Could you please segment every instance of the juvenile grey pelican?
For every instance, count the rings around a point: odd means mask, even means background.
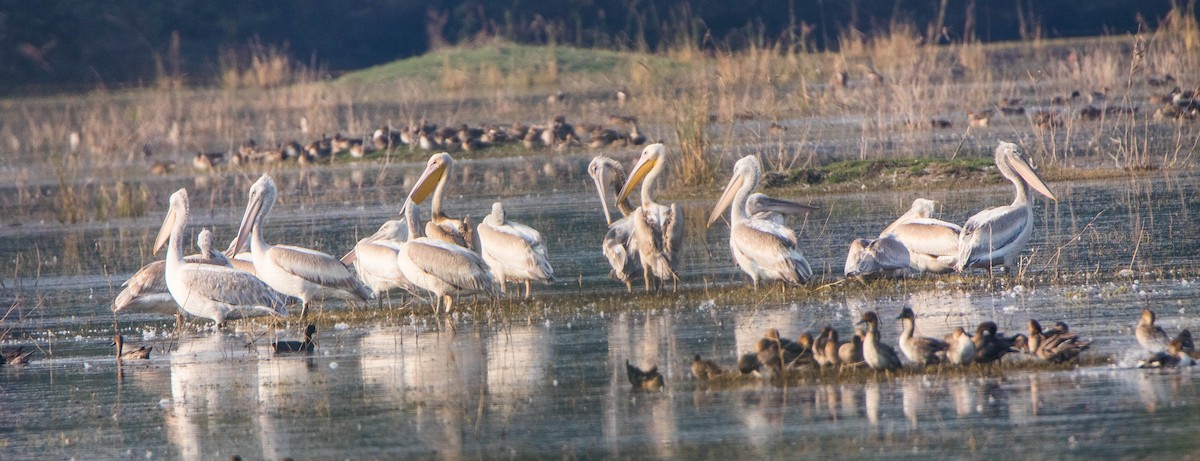
[[[168,290],[165,279],[166,261],[158,260],[145,265],[136,273],[123,283],[123,288],[114,301],[112,308],[114,313],[126,310],[147,311],[179,315],[180,309]],[[231,267],[229,259],[223,254],[212,249],[212,233],[207,229],[203,229],[197,236],[197,246],[201,252],[187,256],[183,259],[189,263],[210,264]]]
[[[605,156],[596,156],[589,165],[589,174],[593,180],[600,198],[605,217],[609,227],[602,244],[602,251],[611,266],[610,277],[622,282],[626,285],[628,291],[632,291],[632,282],[643,273],[638,248],[635,240],[633,217],[634,207],[628,198],[615,204],[623,217],[614,222],[608,206],[606,188],[612,187],[614,199],[627,179],[624,168],[617,161]]]
[[[406,202],[404,214],[408,222],[409,239],[400,246],[397,256],[398,264],[404,276],[414,285],[436,296],[435,312],[441,312],[441,305],[445,303],[445,311],[449,312],[453,307],[454,295],[483,294],[489,297],[496,297],[495,282],[485,261],[477,254],[463,247],[421,235],[419,213],[414,202]]]
[[[286,316],[285,299],[260,279],[251,274],[228,267],[209,264],[187,263],[182,256],[182,234],[187,222],[189,206],[187,190],[181,189],[170,196],[170,207],[154,246],[154,254],[165,244],[168,246],[165,264],[165,279],[169,291],[182,310],[194,316],[211,319],[221,326],[228,320],[249,317],[270,315]]]
[[[346,293],[364,302],[372,297],[372,291],[360,282],[349,269],[337,259],[325,253],[289,245],[272,245],[266,242],[262,234],[265,220],[272,209],[278,194],[276,184],[269,175],[265,174],[250,187],[248,204],[233,248],[240,248],[245,239],[249,238],[256,276],[281,293],[300,299],[302,303],[301,318],[306,318],[310,301],[328,294]]]
[[[995,161],[999,172],[1013,183],[1015,191],[1014,201],[1010,205],[986,209],[972,216],[963,227],[959,242],[959,254],[955,268],[959,271],[973,267],[990,268],[999,264],[1009,268],[1027,244],[1033,227],[1033,214],[1029,196],[1031,189],[1053,200],[1058,200],[1028,163],[1022,150],[1015,144],[1001,141],[995,152]]]
[[[340,261],[344,264],[352,264],[363,283],[371,289],[377,300],[382,304],[382,294],[392,289],[401,289],[415,294],[416,287],[410,283],[400,270],[397,259],[399,248],[408,238],[407,226],[404,219],[387,221],[372,235],[360,240],[353,249]]]
[[[652,192],[657,180],[664,170],[667,162],[664,157],[667,151],[663,144],[657,143],[645,147],[629,178],[616,198],[618,203],[626,199],[637,186],[641,185],[641,204],[630,217],[633,221],[633,229],[645,280],[645,287],[648,292],[651,286],[649,274],[653,274],[661,282],[671,281],[676,289],[678,285],[677,263],[678,252],[682,251],[683,230],[683,208],[673,203],[668,206],[657,203],[654,199]]]
[[[848,277],[866,277],[878,275],[887,276],[901,276],[908,272],[910,265],[910,256],[909,249],[892,234],[884,234],[876,239],[856,239],[851,243],[844,269],[844,275]]]
[[[915,314],[910,308],[904,307],[898,317],[903,325],[903,331],[899,340],[900,349],[909,360],[920,365],[936,364],[944,361],[946,351],[950,348],[947,343],[936,338],[914,336],[915,330]]]
[[[708,220],[709,226],[727,209],[731,209],[730,248],[735,261],[741,270],[750,276],[755,287],[763,280],[778,280],[786,283],[797,284],[804,283],[812,277],[812,270],[799,248],[796,235],[790,228],[766,219],[758,219],[748,215],[746,207],[747,198],[757,187],[761,177],[761,163],[757,156],[749,155],[735,163],[733,175]]]
[[[426,237],[433,238],[461,246],[465,248],[473,248],[473,238],[469,218],[459,219],[449,218],[442,209],[442,203],[445,185],[453,167],[454,160],[446,151],[432,155],[427,162],[426,168],[410,192],[401,213],[407,208],[407,203],[411,202],[418,205],[422,203],[432,194],[431,212],[430,220],[426,225],[424,233]]]
[[[937,219],[931,218],[936,202],[922,198],[917,198],[908,211],[885,228],[879,236],[890,234],[908,250],[908,266],[918,272],[947,273],[953,270],[959,253],[959,237],[962,229],[958,225]]]
[[[496,282],[500,284],[502,294],[506,292],[506,282],[511,281],[525,285],[525,298],[530,298],[531,280],[551,284],[555,281],[553,269],[550,264],[544,240],[538,231],[521,223],[508,220],[501,202],[494,202],[492,209],[492,213],[485,217],[477,228],[479,237],[481,255],[487,264]]]

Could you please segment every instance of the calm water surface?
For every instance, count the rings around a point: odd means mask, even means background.
[[[425,306],[399,307],[394,320],[320,326],[318,353],[308,357],[272,356],[266,346],[274,335],[259,324],[242,324],[230,332],[196,331],[169,335],[170,318],[135,313],[120,319],[129,341],[156,347],[151,361],[116,366],[108,345],[114,328],[109,304],[125,278],[147,261],[168,191],[188,186],[197,226],[210,226],[224,242],[232,236],[250,177],[172,178],[152,185],[156,196],[146,217],[69,227],[29,220],[0,230],[0,255],[6,263],[0,301],[11,307],[1,324],[11,343],[43,348],[29,367],[0,367],[0,459],[124,458],[222,459],[237,453],[249,459],[330,458],[589,456],[651,457],[952,456],[1133,456],[1152,449],[1188,453],[1200,448],[1194,425],[1200,394],[1193,371],[1137,371],[1132,327],[1142,307],[1154,307],[1168,332],[1199,328],[1195,271],[1198,251],[1196,178],[1190,175],[1051,185],[1060,201],[1038,200],[1024,286],[1006,280],[987,290],[955,277],[942,284],[896,282],[896,289],[782,301],[751,296],[735,303],[707,301],[702,291],[745,282],[729,260],[725,224],[702,227],[712,199],[684,199],[689,227],[682,271],[690,295],[633,296],[601,308],[574,293],[621,294],[597,248],[605,230],[599,204],[585,178],[587,157],[463,163],[449,199],[450,214],[480,216],[502,195],[510,217],[544,231],[560,284],[536,289],[554,308],[518,316],[487,308],[458,316],[453,329],[427,315]],[[918,311],[921,333],[936,336],[992,318],[1006,331],[1021,330],[1027,319],[1064,320],[1095,343],[1088,355],[1111,358],[1111,364],[1058,371],[1012,372],[1002,377],[951,373],[838,384],[750,382],[734,389],[707,389],[690,378],[689,361],[696,352],[729,365],[771,326],[790,338],[830,323],[845,335],[865,309],[891,319],[903,305]],[[403,165],[387,169],[350,167],[319,173],[278,172],[283,198],[267,225],[267,239],[317,248],[339,255],[393,214],[421,166]],[[822,209],[794,222],[812,265],[830,282],[838,278],[849,239],[872,235],[920,196],[941,201],[943,219],[960,223],[980,208],[1011,202],[1011,188],[795,196]],[[624,361],[658,366],[667,379],[664,393],[633,392],[625,377]],[[893,343],[899,327],[885,320],[884,339]],[[293,337],[300,328],[294,320],[280,336]],[[1050,284],[1035,281],[1070,274]]]

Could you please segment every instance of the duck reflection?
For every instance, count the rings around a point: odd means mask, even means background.
[[[910,429],[917,429],[920,415],[925,411],[925,397],[921,382],[915,379],[906,379],[901,386],[902,396],[902,404],[903,412],[908,422]]]

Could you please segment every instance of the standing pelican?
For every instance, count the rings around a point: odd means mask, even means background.
[[[442,211],[442,202],[445,185],[450,174],[454,160],[447,152],[435,154],[429,158],[426,168],[410,192],[406,200],[406,204],[401,212],[407,209],[407,203],[421,204],[432,192],[431,214],[430,219],[425,228],[425,236],[434,238],[467,248],[473,248],[473,239],[469,218],[459,219],[450,218]]]
[[[1011,205],[985,209],[970,218],[963,228],[959,242],[959,254],[955,268],[959,271],[973,267],[990,268],[998,262],[1007,268],[1014,262],[1029,240],[1032,229],[1033,214],[1029,196],[1031,188],[1054,201],[1058,200],[1028,163],[1022,150],[1015,144],[1001,141],[995,151],[995,161],[999,172],[1013,183],[1016,197]]]
[[[625,169],[616,161],[606,156],[596,156],[589,165],[589,173],[597,189],[609,228],[602,243],[602,250],[612,268],[609,276],[626,284],[627,291],[632,291],[632,284],[635,278],[642,275],[640,257],[634,235],[632,215],[635,209],[627,198],[616,204],[623,217],[614,222],[607,204],[606,187],[613,187],[614,198],[626,181]]]
[[[781,281],[794,284],[802,284],[812,277],[812,270],[799,248],[796,235],[792,230],[773,221],[748,216],[746,206],[747,198],[758,185],[761,177],[761,163],[757,156],[750,155],[742,158],[734,165],[734,173],[708,220],[708,226],[716,221],[726,208],[731,208],[730,248],[737,265],[752,278],[755,288],[761,279]]]
[[[181,189],[170,196],[170,207],[154,246],[155,254],[166,243],[168,247],[165,263],[165,279],[169,291],[182,310],[192,315],[213,320],[222,327],[227,320],[266,315],[287,315],[284,298],[260,279],[251,274],[228,267],[209,264],[188,263],[183,259],[181,235],[187,223],[189,204],[187,190]]]
[[[112,308],[114,313],[127,309],[139,311],[151,311],[165,313],[173,313],[177,315],[177,322],[181,322],[179,305],[175,301],[168,290],[165,279],[166,261],[156,260],[144,266],[123,284],[123,289],[115,299]],[[187,256],[183,259],[188,263],[209,264],[231,267],[230,262],[222,253],[212,250],[212,233],[207,229],[203,229],[197,236],[197,243],[200,253]]]
[[[384,223],[375,234],[360,240],[352,250],[340,261],[344,264],[352,264],[364,284],[370,288],[377,300],[382,304],[382,294],[389,290],[398,288],[415,293],[416,287],[412,285],[400,270],[397,260],[399,248],[408,238],[406,223],[402,220],[390,220]]]
[[[683,230],[683,209],[676,204],[668,206],[656,203],[652,195],[652,190],[666,166],[665,156],[667,151],[663,144],[657,143],[645,147],[630,177],[617,196],[617,203],[623,201],[641,183],[641,206],[636,209],[630,217],[633,221],[633,229],[642,267],[646,290],[650,291],[651,281],[649,275],[652,274],[662,282],[670,279],[676,288],[678,283],[676,268],[678,252],[682,250]]]
[[[301,319],[306,318],[310,301],[327,293],[345,292],[363,301],[371,298],[372,291],[353,276],[350,270],[337,259],[325,253],[290,245],[271,245],[263,239],[262,230],[266,217],[272,209],[278,194],[276,184],[269,175],[265,174],[250,187],[249,201],[233,248],[240,248],[245,239],[249,238],[256,275],[277,291],[302,300]]]
[[[494,202],[491,214],[484,218],[477,228],[480,242],[480,253],[500,287],[502,293],[506,293],[506,282],[511,281],[525,284],[525,297],[530,298],[531,280],[551,284],[555,281],[553,269],[550,265],[544,240],[538,231],[523,224],[507,220],[504,208],[501,202]]]
[[[420,235],[419,214],[414,202],[406,202],[403,212],[408,222],[409,239],[399,248],[397,259],[401,272],[414,285],[437,296],[435,312],[440,312],[440,306],[444,301],[446,313],[451,310],[453,303],[453,295],[462,295],[480,293],[493,298],[496,294],[495,283],[486,262],[478,255],[463,247],[440,240]]]
[[[909,267],[919,272],[946,273],[953,270],[959,253],[959,240],[962,229],[957,225],[930,217],[937,202],[922,198],[914,199],[910,209],[884,229],[880,235],[892,234],[908,251]]]

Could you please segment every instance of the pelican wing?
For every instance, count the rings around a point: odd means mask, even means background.
[[[983,210],[970,218],[966,223],[960,236],[959,255],[959,264],[968,267],[989,257],[993,251],[1007,246],[1017,241],[1032,221],[1029,208],[1025,206],[1014,206],[1010,205]]]
[[[283,245],[277,245],[270,248],[265,255],[279,267],[295,276],[316,284],[331,288],[340,289],[353,293],[365,300],[371,297],[370,290],[366,287],[352,274],[350,270],[337,259],[327,254],[305,248]]]
[[[682,245],[684,233],[684,222],[683,209],[676,204],[672,203],[663,223],[662,226],[665,239],[664,250],[673,268],[675,267],[676,255],[682,251]]]
[[[890,233],[909,250],[915,253],[937,256],[956,256],[959,251],[959,241],[961,230],[959,226],[940,220],[925,218],[920,218],[892,226],[890,232],[886,232],[880,236]]]
[[[179,271],[183,273],[182,279],[193,296],[196,295],[237,308],[256,310],[267,310],[278,313],[286,312],[283,308],[285,297],[272,289],[264,282],[252,274],[222,266],[190,263],[182,266]]]
[[[468,248],[468,240],[465,232],[458,228],[462,221],[455,220],[445,220],[449,222],[441,224],[432,221],[426,222],[425,233],[427,237],[432,238],[463,247]]]
[[[405,246],[408,257],[417,268],[439,279],[461,291],[494,293],[495,289],[494,282],[488,267],[481,257],[465,248],[429,238],[420,238],[409,242]]]
[[[396,260],[399,246],[395,243],[383,240],[369,242],[360,242],[355,248],[357,266],[360,270],[368,272],[376,276],[389,279],[402,278]]]
[[[497,225],[490,219],[486,219],[478,227],[481,248],[481,252],[487,255],[490,259],[506,266],[522,270],[534,275],[539,280],[553,279],[553,271],[548,262],[546,249],[540,234],[535,230],[526,226],[513,223]]]
[[[665,221],[659,221],[654,218],[654,214],[647,212],[644,207],[638,207],[631,216],[633,223],[634,236],[631,242],[636,242],[640,258],[643,264],[650,268],[651,272],[657,277],[664,280],[673,279],[675,275],[671,259],[667,251],[669,243],[664,240],[663,228],[658,224]]]
[[[640,261],[640,256],[636,250],[637,244],[633,239],[634,235],[633,228],[634,221],[625,217],[610,225],[603,242],[602,249],[612,268],[611,277],[623,282],[629,282],[641,272]]]
[[[787,282],[802,283],[811,277],[812,270],[797,247],[796,236],[792,230],[768,220],[747,220],[731,227],[731,245],[735,245],[740,253],[763,269],[781,274]]]

